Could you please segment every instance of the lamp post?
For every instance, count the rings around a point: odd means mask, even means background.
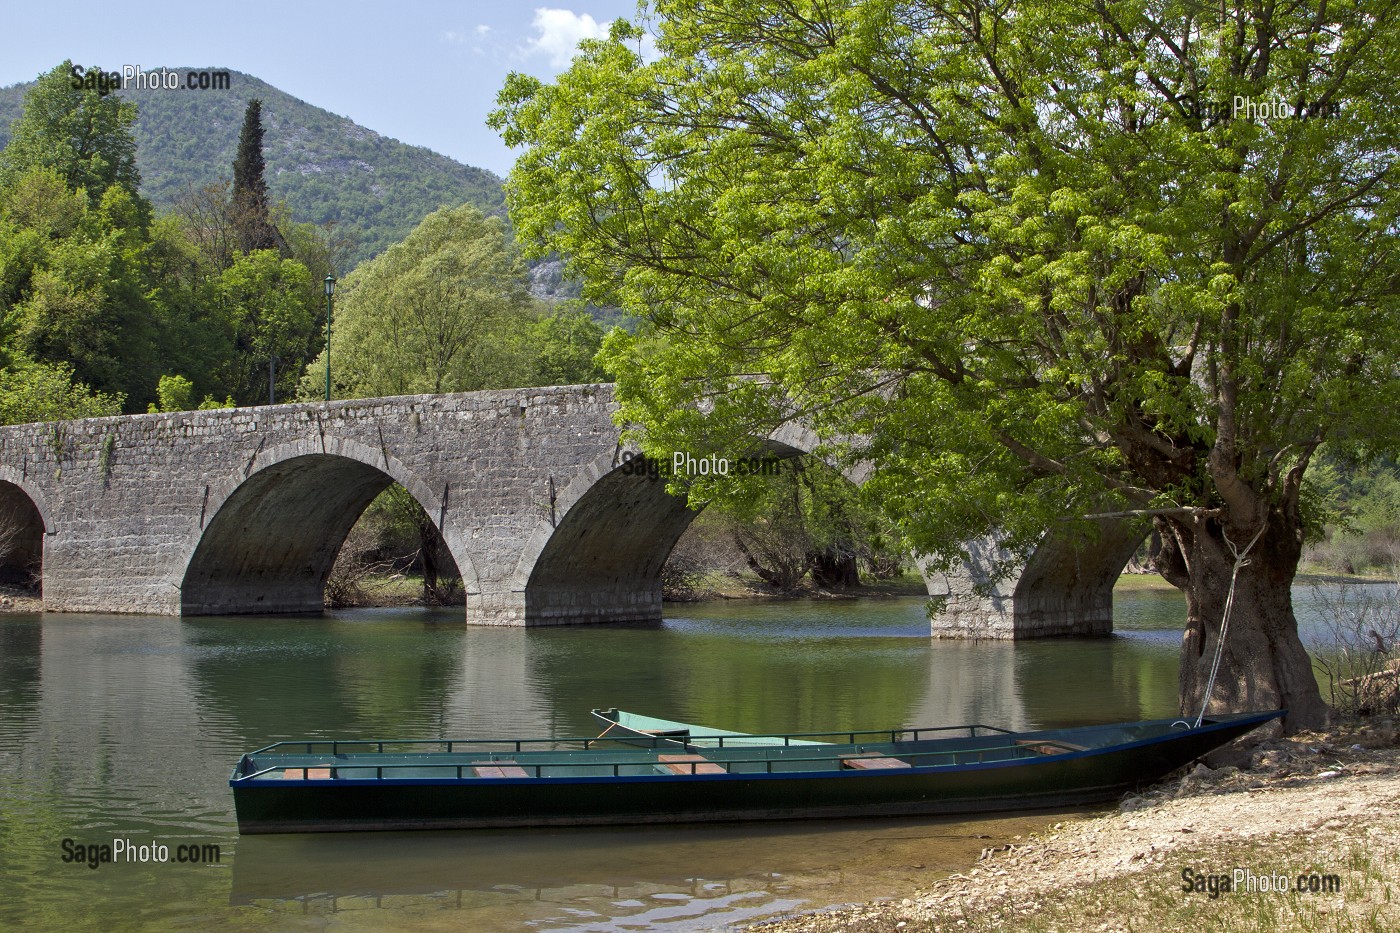
[[[328,403],[331,399],[331,366],[330,362],[331,346],[332,302],[336,279],[331,275],[327,275],[324,281],[326,300],[326,346],[325,399]]]

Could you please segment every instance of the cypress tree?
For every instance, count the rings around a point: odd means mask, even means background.
[[[270,220],[264,172],[265,164],[262,147],[263,131],[261,120],[261,101],[255,98],[249,101],[245,114],[236,157],[233,164],[233,180],[232,203],[239,247],[245,252],[261,249],[278,248],[280,239]]]

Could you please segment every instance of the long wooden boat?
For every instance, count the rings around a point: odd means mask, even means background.
[[[737,732],[647,716],[616,709],[593,709],[590,714],[605,728],[599,738],[612,738],[625,743],[657,748],[659,739],[681,748],[738,747],[784,745],[819,745],[824,743],[783,734],[762,735]]]
[[[719,734],[703,754],[676,749],[673,740],[655,736],[652,747],[638,747],[606,738],[396,741],[304,741],[279,743],[242,756],[230,779],[241,834],[271,833],[659,823],[958,813],[1082,805],[1106,801],[1153,781],[1283,713],[1276,711],[1206,718],[1198,728],[1183,721],[1161,720],[1015,733],[985,725],[772,737],[779,743],[753,747]],[[827,741],[818,745],[796,745],[790,740]]]

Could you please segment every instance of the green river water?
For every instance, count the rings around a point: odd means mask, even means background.
[[[227,778],[240,753],[286,738],[545,736],[596,734],[589,708],[610,706],[743,731],[817,731],[981,722],[1016,729],[1174,715],[1181,601],[1174,593],[1119,593],[1115,637],[1004,644],[930,641],[921,599],[673,605],[661,626],[518,629],[466,628],[458,611],[356,610],[315,618],[167,618],[112,615],[0,615],[0,929],[315,930],[441,929],[578,931],[710,929],[855,900],[901,894],[971,865],[981,849],[1067,817],[1042,813],[970,820],[908,819],[632,829],[238,837]],[[217,845],[218,864],[65,861],[81,847],[118,839],[138,845]]]

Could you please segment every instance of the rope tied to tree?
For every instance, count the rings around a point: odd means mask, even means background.
[[[1250,564],[1247,556],[1267,528],[1267,522],[1265,522],[1242,552],[1234,545],[1226,532],[1222,529],[1222,536],[1235,558],[1230,584],[1222,617],[1221,626],[1210,674],[1204,694],[1201,709],[1193,726],[1198,729],[1202,722],[1211,697],[1221,661],[1230,619],[1233,607],[1237,579],[1242,569]]]

